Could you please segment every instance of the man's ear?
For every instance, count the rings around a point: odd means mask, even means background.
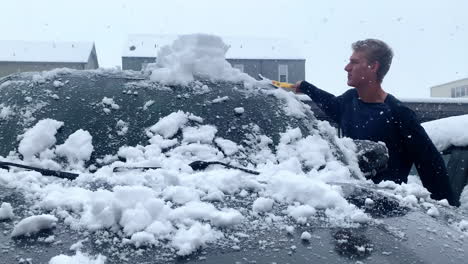
[[[380,67],[380,63],[377,61],[375,61],[375,62],[369,65],[372,72],[378,73],[377,72]]]

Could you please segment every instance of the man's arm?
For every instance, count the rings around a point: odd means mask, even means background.
[[[296,92],[301,92],[309,96],[325,114],[335,121],[337,123],[339,123],[341,118],[341,109],[342,96],[337,97],[327,92],[322,90],[311,84],[305,81],[301,81],[296,84]]]
[[[441,155],[436,148],[424,129],[420,124],[415,113],[407,107],[400,107],[399,111],[400,127],[403,142],[409,155],[414,158],[414,162],[423,185],[431,192],[431,197],[436,200],[447,199],[450,204],[458,206],[460,202],[455,198],[450,186],[448,175],[444,161]]]

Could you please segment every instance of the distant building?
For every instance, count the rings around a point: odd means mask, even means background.
[[[292,45],[291,41],[280,39],[248,38],[242,38],[222,37],[223,41],[229,46],[226,56],[227,61],[233,66],[255,78],[260,74],[269,79],[278,80],[288,82],[294,82],[305,79],[305,57]],[[178,37],[171,35],[130,35],[127,42],[124,47],[122,58],[122,70],[141,70],[146,64],[155,62],[158,51],[163,46],[171,44]]]
[[[95,69],[99,67],[94,43],[90,42],[47,42],[25,41],[0,41],[0,77],[14,73],[32,71],[42,71],[65,67],[75,69]]]
[[[435,86],[430,88],[431,90],[431,97],[449,97],[453,98],[468,97],[468,78],[458,80],[443,84]]]

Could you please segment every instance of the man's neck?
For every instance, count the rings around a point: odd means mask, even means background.
[[[375,82],[377,83],[370,83],[369,85],[361,87],[356,87],[359,97],[363,102],[372,103],[383,103],[385,100],[388,94],[383,90],[380,84],[381,83]]]

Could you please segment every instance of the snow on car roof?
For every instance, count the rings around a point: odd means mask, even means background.
[[[226,37],[222,37],[223,41],[230,47],[226,54],[226,58],[231,59],[281,59],[304,60],[305,56],[300,51],[292,42],[286,39],[274,38],[239,37]],[[161,47],[169,45],[179,37],[176,35],[159,35],[135,34],[128,36],[128,39],[124,46],[122,56],[125,57],[156,57]]]
[[[445,118],[423,123],[422,125],[435,145],[440,152],[446,149],[451,146],[468,146],[468,134],[466,130],[468,126],[468,115],[462,115],[460,116],[456,116]]]
[[[94,47],[94,42],[59,42],[51,41],[47,42],[43,41],[28,41],[6,40],[0,40],[0,61],[15,62],[80,62],[84,63],[88,62],[89,57]]]
[[[401,101],[407,103],[444,103],[463,104],[468,104],[468,98],[397,98]]]

